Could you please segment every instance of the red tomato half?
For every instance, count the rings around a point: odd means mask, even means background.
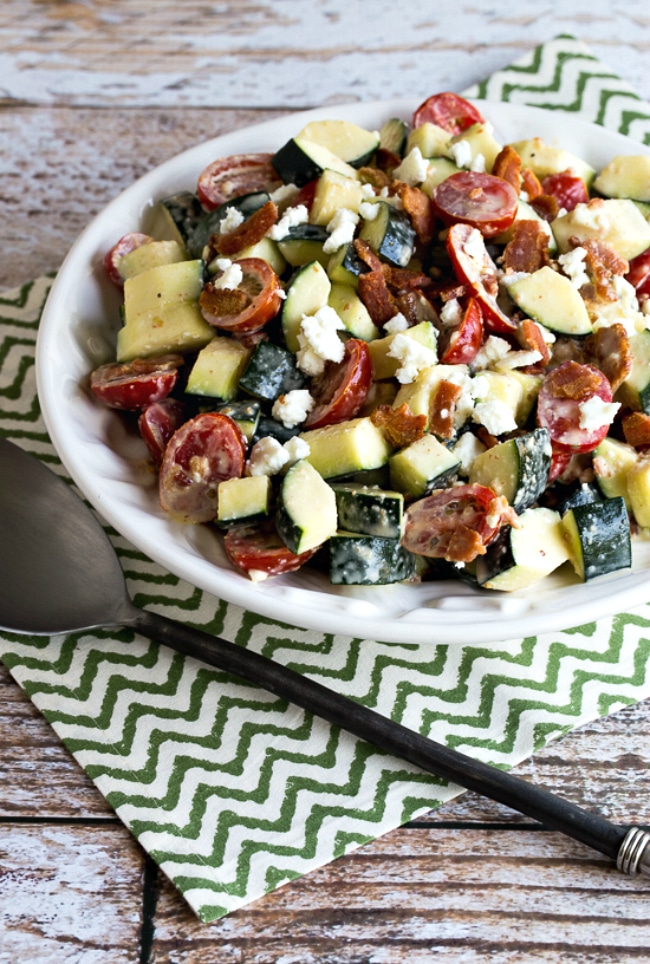
[[[248,153],[229,156],[215,160],[204,169],[199,176],[197,186],[197,194],[204,208],[210,212],[232,198],[260,191],[273,191],[283,184],[271,164],[272,153]]]
[[[413,117],[413,126],[417,127],[426,122],[433,123],[443,128],[454,136],[460,133],[476,123],[484,123],[484,118],[475,106],[456,93],[450,92],[442,92],[431,96],[420,105],[416,110]]]
[[[509,183],[501,178],[488,174],[471,171],[460,171],[446,178],[435,187],[432,196],[433,205],[436,212],[446,225],[463,223],[479,229],[484,237],[493,237],[510,227],[517,214],[519,202],[517,193]]]
[[[199,303],[203,316],[207,322],[215,327],[228,330],[238,334],[257,331],[279,312],[282,302],[283,289],[277,274],[265,260],[258,258],[244,258],[237,261],[243,272],[243,279],[237,289],[218,289],[212,281],[206,283],[199,299]]]
[[[312,384],[311,393],[315,403],[304,424],[306,428],[315,428],[340,422],[354,417],[363,405],[372,381],[372,361],[367,343],[359,339],[350,339],[346,342],[343,360],[339,363],[328,362],[322,375],[315,378]]]
[[[208,522],[215,518],[217,509],[217,494],[219,482],[242,475],[245,462],[246,442],[237,424],[229,417],[220,413],[211,412],[200,415],[184,423],[173,435],[167,445],[160,470],[159,483],[160,505],[178,521],[192,523]]]
[[[265,525],[253,528],[249,527],[233,528],[229,529],[224,538],[224,547],[229,559],[233,566],[248,575],[259,573],[270,576],[296,571],[318,551],[316,548],[300,554],[294,554],[285,545],[277,533],[274,524],[271,522]]]
[[[178,370],[184,363],[181,355],[167,355],[150,358],[136,359],[129,363],[108,363],[93,371],[90,378],[90,389],[98,399],[111,408],[132,411],[138,411],[170,394],[178,378]]]
[[[167,397],[159,401],[154,402],[143,409],[138,420],[138,426],[140,433],[155,464],[160,465],[167,444],[174,433],[186,420],[188,416],[188,406],[181,400]]]
[[[606,403],[612,403],[611,385],[605,375],[597,368],[569,360],[550,371],[545,377],[538,396],[538,424],[548,429],[554,450],[575,453],[592,451],[607,436],[611,423],[610,419],[584,427],[580,426],[582,404],[595,397]]]
[[[650,297],[650,247],[629,262],[629,270],[625,277],[628,282],[634,286],[638,298],[646,298]]]
[[[124,284],[124,279],[119,270],[119,263],[124,256],[142,245],[155,241],[151,236],[137,232],[133,232],[125,235],[107,252],[104,258],[103,263],[109,278],[118,287],[123,288]]]
[[[450,330],[445,330],[442,337],[442,348],[440,356],[440,364],[469,364],[476,355],[483,342],[484,329],[482,312],[478,299],[471,298],[464,313],[460,325]]]
[[[547,175],[542,181],[542,193],[554,196],[562,209],[563,207],[567,212],[573,210],[578,203],[586,203],[590,200],[587,188],[583,179],[568,170],[563,172]]]
[[[446,248],[459,281],[470,287],[480,305],[485,325],[489,330],[499,333],[512,333],[516,331],[516,324],[502,310],[495,299],[498,288],[496,267],[485,247],[482,235],[469,225],[460,223],[452,226],[447,233]]]

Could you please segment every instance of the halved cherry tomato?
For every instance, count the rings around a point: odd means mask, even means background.
[[[650,247],[629,262],[629,270],[624,278],[635,287],[638,298],[646,298],[650,297]]]
[[[584,180],[567,169],[566,171],[547,175],[542,181],[542,189],[544,194],[551,195],[556,198],[561,208],[564,208],[567,212],[573,210],[578,203],[587,203],[589,199],[588,191]]]
[[[159,475],[159,494],[161,506],[179,521],[191,523],[207,522],[214,519],[217,511],[217,494],[219,482],[242,475],[245,463],[246,442],[237,424],[228,416],[215,412],[207,412],[186,422],[173,434],[166,447]]]
[[[481,307],[484,323],[489,330],[499,333],[511,333],[516,331],[516,325],[502,310],[497,303],[496,296],[498,291],[497,268],[486,249],[482,235],[475,229],[466,224],[459,224],[452,225],[448,232],[446,242],[446,248],[459,281],[471,288]]]
[[[282,183],[271,163],[272,153],[248,153],[229,156],[217,159],[206,167],[199,176],[197,186],[197,194],[204,208],[209,211],[214,210],[226,201],[243,195],[260,191],[275,191]]]
[[[503,497],[499,497],[491,488],[476,483],[453,486],[438,490],[410,505],[405,515],[405,526],[402,544],[409,551],[432,558],[443,558],[453,562],[468,562],[485,553],[486,546],[494,539],[502,525],[516,523],[516,516]]]
[[[142,245],[153,242],[154,238],[146,234],[137,232],[131,232],[121,237],[117,243],[105,254],[103,261],[104,266],[111,281],[118,287],[123,288],[124,284],[124,279],[120,273],[119,268],[119,263],[124,256]]]
[[[548,480],[549,485],[562,475],[567,468],[572,458],[572,453],[567,451],[559,450],[552,445],[551,448],[551,460],[549,469]]]
[[[90,389],[98,399],[111,408],[132,411],[138,411],[170,394],[177,380],[179,368],[183,365],[184,359],[179,355],[166,355],[149,358],[136,359],[128,363],[110,363],[100,366],[92,372],[90,379]]]
[[[417,127],[426,122],[431,122],[441,127],[453,135],[460,133],[476,123],[484,123],[484,118],[475,106],[458,94],[451,92],[441,92],[431,96],[416,109],[413,116],[413,126]]]
[[[476,355],[483,342],[484,329],[482,312],[478,299],[471,298],[468,303],[462,319],[458,326],[449,330],[445,330],[442,337],[442,343],[440,359],[441,364],[469,364]]]
[[[612,388],[605,375],[596,367],[568,360],[552,370],[545,377],[539,392],[537,413],[539,425],[548,429],[554,450],[572,453],[589,452],[596,448],[609,432],[611,422],[607,419],[604,423],[586,427],[580,427],[581,405],[595,397],[606,403],[612,403]]]
[[[319,178],[315,178],[302,186],[298,192],[292,199],[290,203],[293,208],[303,204],[309,212],[313,204],[316,190],[319,182]]]
[[[493,175],[471,171],[460,171],[449,176],[436,186],[432,194],[433,205],[436,212],[446,225],[463,223],[479,229],[484,237],[493,237],[510,227],[516,217],[519,203],[518,194],[507,181]]]
[[[224,547],[229,559],[233,566],[253,578],[258,574],[273,576],[295,571],[310,559],[318,551],[318,547],[300,554],[294,554],[287,548],[278,534],[272,521],[259,527],[237,527],[229,529],[224,538]]]
[[[243,280],[236,289],[219,289],[212,280],[206,283],[200,297],[199,302],[203,317],[210,325],[237,333],[257,331],[279,312],[282,302],[283,289],[279,277],[265,260],[258,258],[244,258],[237,261],[243,273]]]
[[[340,422],[354,417],[363,405],[372,381],[372,361],[367,343],[359,339],[349,339],[345,345],[344,356],[342,362],[328,362],[322,375],[316,377],[312,383],[311,393],[315,403],[304,424],[307,428],[315,428]]]
[[[188,419],[188,407],[182,400],[168,397],[147,405],[142,411],[138,419],[138,426],[140,433],[155,464],[160,466],[167,443],[174,433]]]

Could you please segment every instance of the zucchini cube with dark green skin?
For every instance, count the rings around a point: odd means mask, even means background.
[[[399,156],[403,155],[405,145],[408,132],[408,127],[405,121],[400,118],[391,118],[379,129],[379,144],[380,148],[391,152]]]
[[[426,434],[419,439],[395,453],[389,460],[391,486],[408,497],[415,498],[422,496],[436,488],[446,487],[455,479],[460,466],[460,461],[457,455],[447,448],[434,435]]]
[[[477,483],[490,487],[499,495],[503,495],[516,512],[522,512],[534,504],[547,486],[551,457],[550,435],[546,428],[536,428],[532,432],[500,443],[477,456],[471,468],[469,480],[472,484]]]
[[[623,497],[618,497],[576,506],[568,511],[561,520],[567,537],[571,561],[578,576],[584,581],[609,573],[630,567],[632,562],[629,518]]]
[[[404,500],[402,493],[366,486],[361,486],[348,483],[334,483],[332,487],[336,498],[339,528],[346,531],[375,536],[397,538],[401,537]]]
[[[240,525],[254,525],[260,523],[269,516],[271,504],[272,492],[271,479],[267,476],[245,476],[225,480],[219,483],[218,496],[218,509],[216,522],[219,528],[225,529]]]
[[[189,239],[198,223],[205,214],[204,210],[196,194],[184,191],[160,200],[160,210],[167,225],[171,230],[177,241],[187,247]]]
[[[413,577],[415,573],[415,556],[402,547],[399,538],[388,538],[356,533],[337,532],[329,541],[330,563],[330,578],[333,585],[382,585],[400,582]]]
[[[269,341],[263,341],[256,345],[246,368],[240,378],[239,387],[253,396],[269,401],[274,401],[281,395],[303,387],[305,383],[305,377],[297,367],[295,357],[291,352]]]
[[[476,558],[476,574],[479,585],[489,589],[509,592],[526,589],[540,581],[569,560],[569,550],[561,518],[554,510],[540,507],[527,509],[519,518],[519,528],[504,526],[495,540],[488,546],[485,554]]]
[[[226,415],[233,419],[239,427],[247,441],[251,442],[257,430],[259,424],[261,411],[260,404],[255,401],[242,401],[237,400],[224,404],[219,404],[213,409]]]
[[[390,263],[400,267],[406,267],[412,258],[415,246],[416,234],[409,217],[382,199],[372,202],[378,209],[374,218],[365,221],[360,232],[360,238],[368,243],[374,252]]]
[[[299,267],[318,260],[326,269],[331,255],[323,253],[323,246],[329,235],[324,226],[309,224],[302,224],[291,227],[286,235],[278,241],[278,247],[287,263],[293,267]]]
[[[330,486],[306,460],[300,460],[290,467],[283,479],[278,498],[278,507],[275,518],[276,529],[280,537],[291,552],[298,554],[317,548],[329,539],[337,531],[337,513],[334,493]]]

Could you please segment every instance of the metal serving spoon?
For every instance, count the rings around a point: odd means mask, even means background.
[[[650,832],[617,826],[522,780],[439,744],[257,653],[155,613],[137,608],[129,598],[120,563],[103,529],[72,489],[37,459],[5,439],[0,439],[0,626],[12,632],[47,635],[108,626],[129,627],[147,637],[256,684],[388,752],[438,776],[504,804],[582,842],[615,860],[621,872],[650,875]]]

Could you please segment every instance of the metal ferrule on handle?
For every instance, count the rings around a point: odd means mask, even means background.
[[[637,827],[632,827],[625,836],[618,853],[616,861],[617,867],[620,871],[630,876],[636,876],[640,874],[650,876],[650,833]]]

